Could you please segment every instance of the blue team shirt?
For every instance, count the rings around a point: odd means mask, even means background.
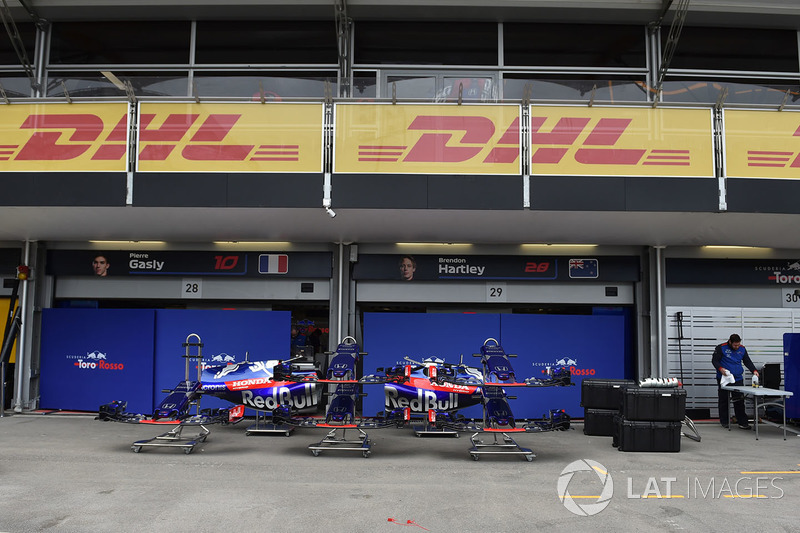
[[[743,369],[742,360],[747,356],[747,352],[744,346],[740,345],[738,349],[733,350],[729,344],[726,343],[719,346],[723,356],[719,365],[731,372],[731,373],[737,381],[743,379]],[[720,377],[721,373],[717,369],[717,377]]]

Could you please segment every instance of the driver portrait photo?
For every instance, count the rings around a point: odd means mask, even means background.
[[[105,255],[101,254],[97,254],[94,258],[92,264],[93,271],[96,276],[105,277],[108,275],[108,271],[110,264],[107,259]]]
[[[416,261],[411,255],[405,255],[401,257],[399,264],[401,279],[405,281],[409,281],[413,280],[416,269]]]

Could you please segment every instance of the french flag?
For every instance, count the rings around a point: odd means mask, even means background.
[[[286,274],[288,271],[288,254],[261,254],[259,257],[259,274]]]

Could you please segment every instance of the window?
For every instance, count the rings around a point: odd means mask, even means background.
[[[35,51],[35,40],[36,30],[34,24],[23,24],[17,23],[16,26],[20,37],[23,43],[28,59],[31,63],[34,61]],[[21,62],[15,51],[10,39],[5,35],[0,41],[0,65],[21,65]]]
[[[691,69],[781,72],[797,72],[799,68],[798,63],[798,51],[797,32],[793,30],[684,27],[679,38],[670,69]],[[666,42],[667,32],[662,31],[662,41]]]
[[[497,24],[491,23],[393,22],[358,22],[354,28],[354,41],[355,45],[354,62],[360,64],[433,65],[498,65],[497,42]]]
[[[274,22],[254,21],[212,22],[198,21],[196,33],[196,64],[338,64],[338,53],[336,27],[333,21],[315,22],[310,21],[296,22]]]
[[[509,66],[552,66],[622,68],[639,68],[646,67],[646,31],[643,26],[625,25],[610,25],[546,24],[504,23],[504,65]]]
[[[50,64],[103,64],[108,65],[131,64],[188,64],[190,44],[190,22],[119,22],[61,22],[53,24],[51,41]]]

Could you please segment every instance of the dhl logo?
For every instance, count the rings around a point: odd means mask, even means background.
[[[634,120],[627,118],[601,118],[595,121],[588,117],[560,117],[550,131],[544,131],[548,117],[534,116],[531,121],[532,164],[560,164],[571,149],[574,153],[573,158],[577,163],[585,165],[634,165],[673,166],[691,166],[691,155],[689,149],[657,149],[623,148],[615,146]],[[574,146],[581,136],[582,140],[579,145]]]
[[[334,172],[375,173],[414,172],[477,174],[519,174],[521,169],[520,107],[510,105],[476,105],[460,106],[411,104],[407,105],[377,105],[337,104],[335,112]]]
[[[196,113],[173,113],[168,115],[159,126],[153,126],[156,115],[148,113],[140,115],[139,142],[144,145],[139,152],[139,161],[164,161],[171,156],[181,142],[187,143],[180,151],[180,157],[188,161],[300,161],[300,146],[296,144],[225,144],[226,138],[242,117],[242,114],[229,114],[213,113],[200,120],[200,115]],[[200,126],[190,133],[197,123]]]
[[[459,163],[470,161],[483,152],[496,133],[496,127],[492,120],[484,116],[439,116],[424,115],[415,117],[408,127],[407,131],[423,131],[411,148],[406,145],[358,145],[358,162]],[[496,144],[481,161],[481,163],[514,163],[520,155],[519,130],[518,116],[506,129]]]
[[[19,130],[34,130],[24,144],[0,144],[0,161],[65,161],[72,160],[85,156],[94,161],[115,161],[122,160],[127,150],[127,132],[128,128],[127,113],[118,119],[109,133],[103,136],[106,126],[103,118],[95,114],[29,114],[19,126]]]
[[[800,168],[800,154],[792,151],[747,150],[747,167],[763,167],[786,168],[788,163],[788,168]],[[800,125],[791,136],[796,137],[800,137]]]
[[[204,103],[196,104],[142,103],[139,110],[138,147],[137,170],[145,172],[216,171],[268,172],[275,171],[298,172],[320,172],[322,168],[323,106],[319,104],[242,104]]]
[[[776,113],[769,111],[747,110],[724,110],[724,125],[726,164],[726,175],[736,177],[775,178],[786,178],[795,179],[800,178],[800,155],[800,118],[797,112],[791,111]]]

